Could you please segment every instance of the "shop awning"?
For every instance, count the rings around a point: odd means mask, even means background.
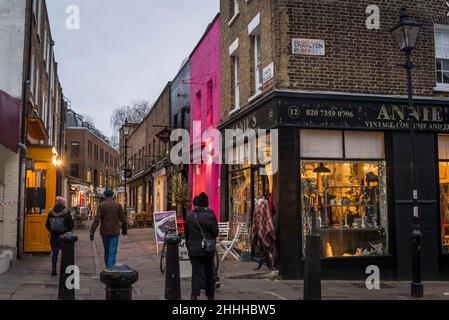
[[[0,89],[0,143],[12,151],[16,153],[18,152],[19,137],[20,123],[20,100],[12,97],[5,92]]]
[[[37,117],[28,117],[28,135],[32,138],[39,141],[48,139],[48,133],[43,122],[41,118]]]

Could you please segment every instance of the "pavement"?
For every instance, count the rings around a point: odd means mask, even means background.
[[[220,273],[222,286],[216,293],[216,300],[299,300],[303,298],[303,281],[293,281],[279,280],[265,268],[260,271],[254,271],[257,264],[253,262],[240,262],[230,258],[220,264]],[[117,258],[117,262],[125,264],[139,272],[139,280],[133,287],[133,300],[164,300],[165,277],[159,270],[159,259],[156,249],[153,229],[130,229],[127,237],[120,237],[120,244]],[[9,271],[0,277],[0,300],[57,300],[58,277],[50,277],[51,263],[49,254],[27,255],[12,266]],[[80,270],[80,289],[76,291],[76,300],[105,300],[105,292],[104,285],[100,282],[99,275],[104,268],[102,243],[98,232],[94,243],[89,240],[88,225],[75,232],[79,239],[76,245],[76,264]],[[322,298],[326,300],[405,300],[412,299],[409,293],[411,285],[407,282],[381,282],[381,290],[368,290],[364,283],[353,281],[322,281]],[[424,282],[425,299],[438,300],[449,300],[449,282]],[[181,280],[182,299],[187,301],[190,297],[190,279],[186,278]]]

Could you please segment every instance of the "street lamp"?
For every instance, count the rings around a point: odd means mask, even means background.
[[[420,231],[419,218],[417,179],[416,154],[415,127],[415,117],[413,96],[412,73],[414,66],[411,60],[411,54],[416,44],[421,28],[421,24],[410,18],[405,7],[400,10],[400,21],[390,32],[397,43],[400,50],[404,52],[406,57],[406,61],[404,65],[407,71],[408,89],[408,115],[410,131],[410,137],[412,154],[411,165],[411,171],[413,218],[412,245],[412,266],[413,280],[411,284],[411,297],[423,297],[423,285],[421,281],[421,241],[422,235]]]
[[[123,126],[122,126],[124,138],[125,140],[125,148],[124,152],[125,154],[125,161],[124,180],[124,200],[125,210],[127,210],[128,203],[127,200],[127,186],[128,166],[128,139],[130,132],[130,124],[128,123],[128,119],[125,119],[125,122]]]

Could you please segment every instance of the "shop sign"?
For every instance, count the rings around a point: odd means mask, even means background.
[[[82,190],[80,193],[80,207],[84,207],[85,205],[85,194]]]
[[[408,105],[391,103],[373,102],[335,101],[336,102],[320,101],[290,100],[280,108],[279,124],[284,125],[294,125],[302,127],[321,128],[325,127],[336,128],[345,128],[378,130],[409,130],[408,111]],[[414,109],[415,129],[423,131],[449,131],[449,106],[427,105],[423,105],[417,104]]]
[[[164,243],[166,236],[171,229],[175,229],[177,234],[178,227],[177,229],[176,212],[174,211],[169,211],[165,212],[156,212],[153,214],[154,224],[155,235],[156,243],[160,244]]]
[[[292,53],[295,55],[302,55],[321,56],[325,56],[325,41],[323,40],[311,39],[292,39]]]
[[[170,140],[171,133],[170,129],[166,128],[163,129],[163,130],[156,134],[156,138],[157,136],[163,143],[167,143],[171,141]]]
[[[233,123],[230,127],[225,129],[241,130],[244,132],[250,129],[270,129],[277,124],[275,111],[276,109],[273,104],[268,104],[270,105],[263,106],[252,112],[240,119]]]
[[[267,83],[269,81],[274,78],[274,64],[272,61],[272,63],[263,69],[263,84]]]

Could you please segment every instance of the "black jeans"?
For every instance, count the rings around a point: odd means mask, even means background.
[[[51,257],[52,263],[52,272],[53,274],[57,273],[57,264],[59,252],[61,249],[61,243],[59,239],[59,235],[57,234],[51,234],[50,239],[50,243],[52,251]]]
[[[205,277],[205,286],[206,296],[209,298],[213,298],[215,293],[215,284],[214,269],[215,269],[213,260],[215,256],[199,256],[195,257],[191,256],[190,260],[192,267],[192,295],[200,296],[202,284],[203,272]]]

